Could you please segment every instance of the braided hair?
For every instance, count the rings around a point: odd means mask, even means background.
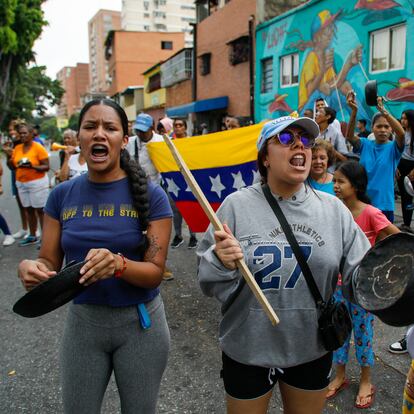
[[[120,167],[127,174],[133,205],[137,211],[139,216],[140,225],[144,238],[144,244],[138,248],[144,253],[149,244],[146,233],[149,223],[149,207],[148,184],[147,178],[144,171],[137,161],[131,158],[127,150],[121,150],[120,163]],[[96,99],[87,103],[82,109],[79,116],[78,131],[80,131],[80,126],[84,116],[89,109],[96,105],[105,105],[114,109],[120,118],[124,137],[128,135],[128,119],[124,110],[115,101],[108,99]]]

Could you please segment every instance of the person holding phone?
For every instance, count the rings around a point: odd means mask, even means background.
[[[27,246],[39,242],[39,238],[36,236],[37,222],[38,219],[42,229],[43,223],[43,209],[46,203],[49,192],[49,180],[46,173],[49,169],[49,156],[45,148],[40,144],[33,141],[33,127],[27,124],[20,124],[17,129],[21,142],[13,150],[9,149],[6,153],[7,157],[7,164],[11,169],[15,170],[16,176],[16,184],[20,200],[27,216],[28,220],[30,234],[19,243],[20,246]]]

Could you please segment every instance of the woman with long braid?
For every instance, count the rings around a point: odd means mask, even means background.
[[[88,173],[59,185],[51,193],[46,206],[42,245],[37,260],[23,260],[19,266],[19,275],[26,289],[30,289],[39,283],[53,277],[64,261],[87,261],[81,270],[81,283],[89,287],[76,297],[69,310],[61,350],[61,369],[64,413],[91,414],[99,413],[103,397],[112,372],[114,372],[120,396],[122,413],[155,413],[160,382],[167,362],[170,336],[158,287],[161,282],[170,238],[172,213],[166,194],[159,186],[148,182],[142,169],[129,155],[125,148],[128,141],[128,121],[124,111],[113,100],[92,100],[81,110],[78,131],[81,149],[88,165]]]

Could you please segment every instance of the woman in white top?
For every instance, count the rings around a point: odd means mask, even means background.
[[[64,160],[62,166],[60,170],[59,178],[60,182],[73,179],[88,171],[87,163],[82,153],[83,152],[79,152],[79,147],[68,146],[65,152]]]
[[[413,198],[405,191],[404,182],[405,175],[409,177],[411,181],[414,181],[414,136],[412,135],[414,130],[414,110],[405,110],[401,116],[401,123],[405,131],[405,146],[396,174],[399,190],[401,197],[401,203],[403,218],[403,224],[399,227],[404,231],[412,231],[410,227],[413,213]]]

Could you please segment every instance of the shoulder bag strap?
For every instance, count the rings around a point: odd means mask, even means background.
[[[268,185],[264,184],[262,188],[264,195],[277,218],[293,251],[301,269],[308,286],[314,298],[316,304],[319,308],[323,307],[325,303],[320,293],[318,286],[317,286],[311,271],[301,249],[300,248],[288,222],[277,201],[272,195]]]
[[[139,162],[139,158],[138,143],[138,135],[137,135],[135,140],[134,143],[134,153],[135,151],[134,157],[135,161]]]

